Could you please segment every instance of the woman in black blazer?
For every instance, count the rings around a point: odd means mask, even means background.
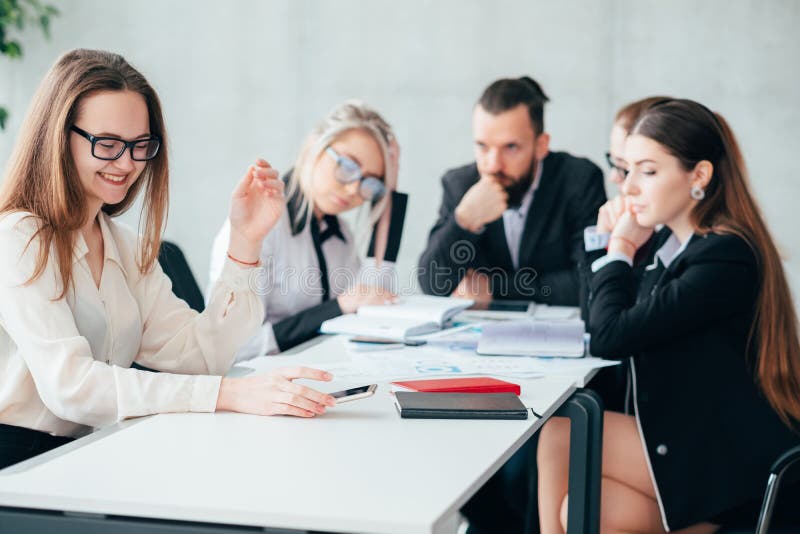
[[[777,250],[748,188],[745,170],[736,142],[724,118],[689,100],[668,100],[647,110],[634,126],[626,142],[625,157],[629,170],[622,188],[628,209],[613,225],[607,254],[593,262],[589,311],[592,354],[608,358],[630,358],[632,415],[605,412],[601,520],[603,532],[713,532],[723,525],[754,523],[769,468],[781,452],[800,443],[800,351],[797,318]],[[541,531],[546,534],[565,531],[567,502],[568,422],[555,418],[543,428],[538,454]],[[653,238],[643,276],[634,277],[631,265],[638,248]],[[799,494],[796,484],[788,488],[789,494]],[[664,225],[654,236],[652,228]]]

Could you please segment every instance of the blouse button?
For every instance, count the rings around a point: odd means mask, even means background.
[[[668,451],[667,445],[661,444],[657,446],[656,451],[657,454],[663,456],[667,455]]]

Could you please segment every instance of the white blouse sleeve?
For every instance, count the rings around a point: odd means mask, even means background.
[[[259,300],[262,312],[262,324],[238,349],[235,356],[235,362],[248,360],[255,357],[277,352],[277,343],[270,323],[264,321],[267,304],[267,289],[272,287],[274,274],[265,261],[265,250],[268,243],[274,240],[277,230],[273,229],[265,238],[260,254],[263,267],[262,271],[252,279],[255,283],[254,288]],[[213,242],[209,264],[209,280],[205,296],[207,307],[211,302],[214,288],[223,273],[227,261],[227,252],[229,243],[230,227],[229,219],[224,224],[216,236]]]
[[[264,309],[255,291],[263,274],[262,268],[244,268],[227,259],[221,273],[211,291],[205,310],[199,314],[172,293],[171,282],[158,265],[141,279],[135,290],[134,295],[140,306],[143,328],[141,345],[137,363],[163,371],[197,374],[223,375],[233,364],[236,352],[259,328],[263,320]]]
[[[206,306],[208,305],[212,292],[217,281],[221,276],[227,257],[227,251],[229,243],[230,227],[229,222],[227,219],[215,237],[212,246],[209,262],[209,272],[208,281],[204,294]]]
[[[61,279],[52,255],[40,277],[28,283],[34,268],[39,247],[38,240],[29,240],[33,233],[20,230],[17,226],[28,226],[24,223],[12,227],[5,223],[0,230],[0,318],[3,327],[28,368],[37,393],[48,410],[61,419],[89,426],[102,426],[126,418],[157,413],[195,411],[209,412],[215,409],[220,377],[179,375],[141,371],[111,365],[95,360],[89,342],[79,331],[67,299],[54,299],[60,292]],[[179,341],[167,345],[170,350],[161,353],[165,358],[171,350],[186,350],[191,354],[214,349],[219,345],[200,340],[208,336],[201,328],[192,328],[185,325],[191,311],[177,311],[184,303],[166,302],[162,274],[158,271],[145,279],[145,287],[156,292],[142,303],[148,309],[146,333],[142,346],[154,354],[158,340],[168,338],[167,330]],[[233,295],[232,303],[214,306],[209,321],[214,327],[223,313],[242,321],[244,315],[241,311],[248,308],[248,299],[239,297],[243,292],[229,290],[235,281],[222,285],[221,299]],[[202,362],[195,369],[220,370],[232,358],[223,356],[210,365],[211,355],[203,354]],[[255,315],[245,322],[250,327],[260,319]],[[172,362],[182,358],[179,354],[171,354]]]

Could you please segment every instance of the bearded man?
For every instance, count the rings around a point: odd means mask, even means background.
[[[430,232],[428,244],[419,261],[418,277],[421,288],[426,294],[464,296],[483,302],[502,300],[524,300],[556,305],[576,306],[586,297],[580,286],[579,265],[585,258],[583,230],[596,223],[598,211],[606,199],[601,169],[587,159],[549,150],[550,136],[544,129],[544,105],[548,100],[539,84],[528,76],[516,79],[499,79],[487,87],[474,107],[472,119],[475,162],[449,171],[442,177],[443,195],[438,219]]]

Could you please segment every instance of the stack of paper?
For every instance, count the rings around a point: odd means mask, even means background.
[[[583,322],[579,320],[542,321],[530,320],[519,320],[484,325],[478,345],[477,352],[483,355],[581,357],[585,354],[585,346],[584,339],[585,327]]]

